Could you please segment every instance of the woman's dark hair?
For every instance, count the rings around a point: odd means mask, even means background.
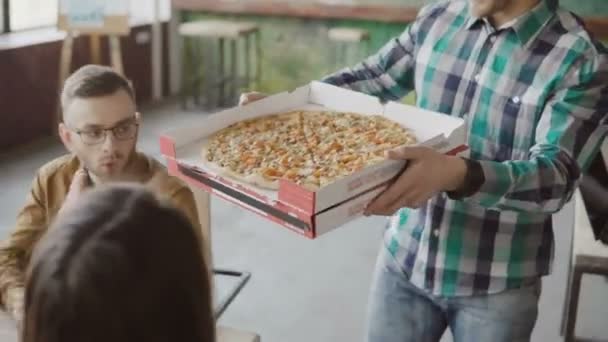
[[[191,222],[177,210],[158,201],[151,193],[139,186],[119,185],[86,193],[80,201],[59,216],[35,251],[29,269],[26,289],[25,312],[22,333],[22,342],[174,342],[214,342],[215,324],[211,311],[211,297],[210,284],[200,245]]]

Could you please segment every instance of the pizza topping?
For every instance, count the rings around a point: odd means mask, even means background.
[[[416,140],[410,132],[398,124],[378,115],[372,116],[349,113],[327,112],[295,111],[289,113],[250,119],[231,125],[217,133],[211,138],[204,153],[206,162],[215,164],[237,175],[244,181],[254,182],[258,185],[278,190],[277,180],[283,178],[310,189],[315,190],[361,169],[384,160],[385,151],[402,145],[413,144]],[[268,183],[260,183],[251,179],[265,179]],[[260,176],[251,178],[252,174]]]

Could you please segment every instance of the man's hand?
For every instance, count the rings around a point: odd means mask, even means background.
[[[89,185],[90,180],[88,172],[86,169],[79,169],[75,174],[73,178],[65,200],[60,211],[63,211],[67,208],[76,203],[78,199],[84,191]]]
[[[262,93],[256,92],[251,92],[247,93],[242,93],[239,99],[239,106],[243,106],[256,101],[263,99],[267,97],[267,95]]]
[[[459,189],[463,184],[467,170],[466,162],[458,157],[448,156],[426,147],[404,147],[387,152],[387,158],[395,160],[408,160],[407,166],[405,170],[390,187],[369,204],[364,215],[390,216],[403,207],[418,208],[436,194],[443,191],[454,191]]]
[[[14,320],[19,331],[21,331],[24,316],[25,296],[25,289],[22,287],[14,287],[9,289],[5,295],[6,304],[10,317]]]

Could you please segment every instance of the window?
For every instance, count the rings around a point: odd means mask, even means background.
[[[58,0],[8,0],[10,7],[10,27],[11,31],[16,31],[21,30],[55,25],[56,23],[58,12]]]
[[[9,31],[16,31],[35,28],[47,27],[56,25],[58,13],[58,2],[61,0],[0,0],[0,32]],[[132,23],[148,23],[154,20],[154,16],[155,2],[158,1],[159,11],[159,16],[162,21],[169,21],[171,10],[171,4],[170,0],[130,0],[130,14]],[[10,19],[8,14],[10,12]],[[10,11],[6,10],[10,8]]]
[[[170,0],[130,0],[130,15],[132,23],[149,23],[153,21],[154,17],[155,1],[158,1],[159,11],[159,18],[161,21],[165,21],[169,20],[170,16],[171,8],[171,4]]]

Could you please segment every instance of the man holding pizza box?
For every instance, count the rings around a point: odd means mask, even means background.
[[[454,0],[437,2],[424,8],[400,37],[392,40],[375,55],[352,68],[345,69],[325,78],[324,82],[376,96],[385,101],[398,100],[415,90],[419,107],[462,118],[467,122],[470,158],[450,157],[423,147],[400,148],[389,153],[387,158],[408,160],[409,165],[391,186],[367,207],[367,214],[392,216],[377,263],[370,299],[367,339],[374,342],[438,341],[449,326],[456,341],[529,341],[537,318],[542,276],[551,273],[554,246],[551,217],[571,199],[582,172],[593,159],[608,131],[608,61],[605,48],[591,37],[579,18],[559,7],[556,0]],[[241,96],[241,105],[263,98],[264,94],[248,93]]]

